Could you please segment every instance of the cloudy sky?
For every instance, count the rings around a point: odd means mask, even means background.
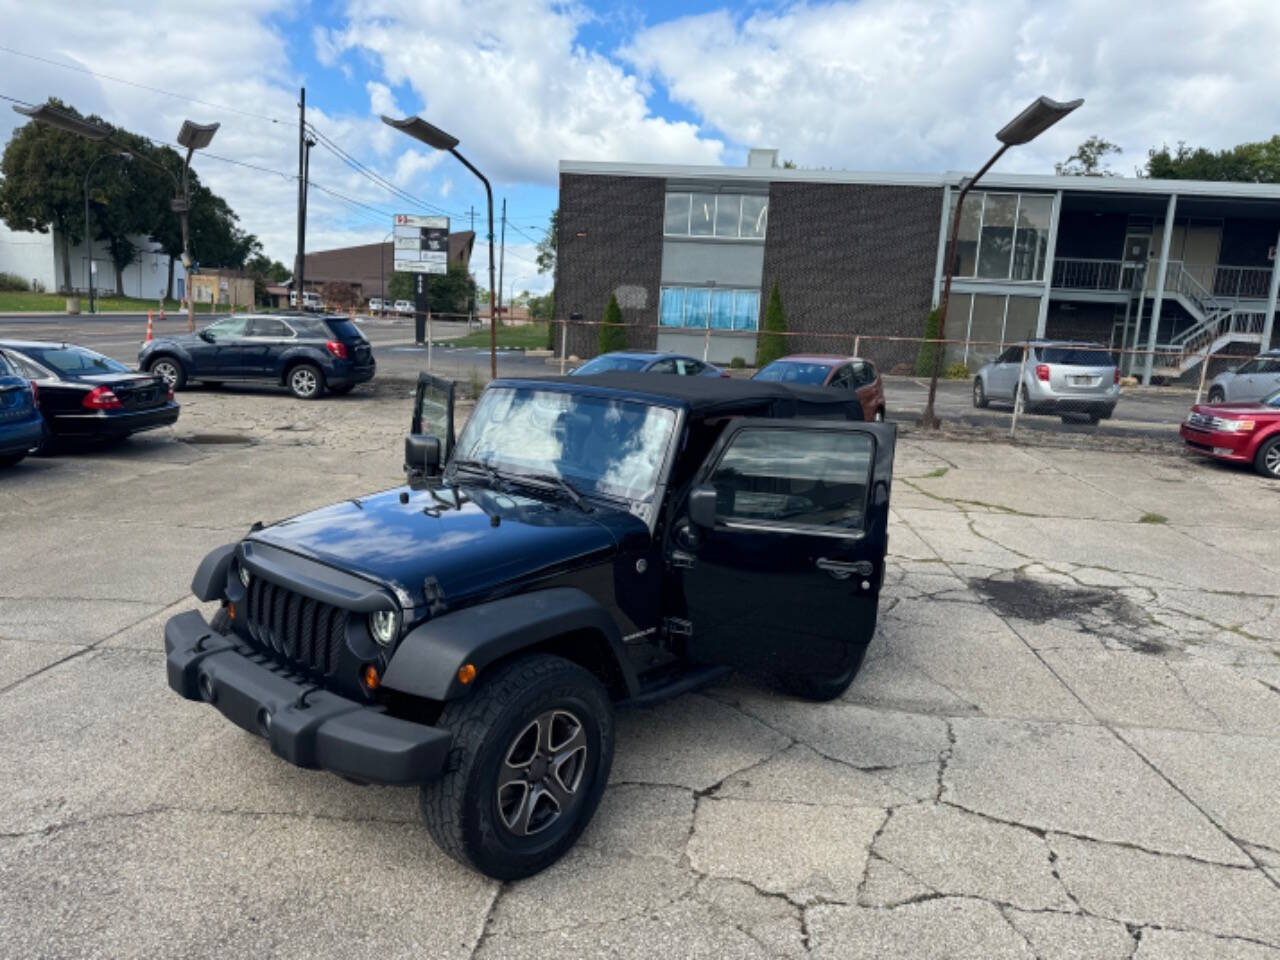
[[[454,160],[419,148],[378,121],[378,114],[420,114],[459,137],[462,151],[488,174],[508,204],[506,286],[541,290],[550,280],[537,275],[532,250],[556,201],[557,163],[562,159],[742,164],[748,146],[773,146],[802,166],[907,172],[973,168],[992,151],[992,132],[1037,94],[1087,100],[1068,122],[1002,161],[1007,171],[1048,172],[1089,134],[1097,133],[1124,147],[1114,169],[1131,176],[1150,146],[1180,141],[1219,148],[1280,133],[1280,15],[1273,0],[1212,0],[1114,3],[1101,0],[950,0],[868,0],[798,3],[628,2],[558,3],[487,0],[188,0],[182,3],[0,0],[0,95],[34,103],[53,95],[159,141],[172,139],[184,118],[223,124],[213,145],[198,161],[201,176],[227,199],[272,256],[290,263],[294,253],[298,87],[307,87],[308,118],[327,139],[415,199],[397,196],[322,147],[313,150],[309,249],[382,239],[395,212],[448,212],[456,229],[483,217],[483,192]],[[23,119],[7,110],[0,113],[0,141]],[[488,266],[481,246],[471,266],[479,275]]]

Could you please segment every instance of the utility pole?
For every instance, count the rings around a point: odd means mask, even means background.
[[[501,234],[499,260],[499,271],[497,292],[498,302],[496,310],[491,303],[491,324],[496,324],[501,311],[503,284],[503,271],[505,256],[505,233],[506,211],[506,201],[504,196],[502,205],[501,222]]]
[[[294,277],[295,305],[300,312],[304,307],[303,291],[305,268],[305,219],[306,191],[305,104],[305,87],[300,88],[298,144],[298,182],[296,255]]]
[[[474,224],[475,216],[474,205],[471,205],[470,210],[470,229],[474,234]]]

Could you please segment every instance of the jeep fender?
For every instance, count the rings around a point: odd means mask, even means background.
[[[231,543],[216,548],[208,553],[200,563],[193,578],[191,589],[196,598],[205,602],[224,599],[228,570],[238,543]]]
[[[604,637],[604,656],[611,657],[622,677],[628,696],[634,696],[639,686],[623,647],[619,630],[607,610],[582,590],[565,587],[531,592],[484,603],[432,619],[411,631],[399,644],[380,683],[382,687],[434,700],[451,700],[461,696],[469,689],[457,679],[460,666],[470,663],[483,675],[485,667],[505,656],[559,636],[583,630],[593,631]]]

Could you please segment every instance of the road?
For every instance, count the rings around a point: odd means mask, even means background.
[[[146,315],[84,316],[0,316],[0,338],[67,339],[99,351],[126,363],[136,363],[137,349],[145,335]],[[1020,419],[1020,428],[1068,433],[1145,434],[1167,435],[1175,431],[1194,398],[1188,390],[1127,388],[1113,420],[1097,426],[1081,423],[1062,423],[1058,417],[1028,416]],[[428,367],[427,349],[414,345],[411,321],[371,318],[362,322],[362,329],[374,347],[381,378],[412,379]],[[453,348],[439,342],[465,334],[465,324],[441,323],[434,325],[431,370],[455,380],[488,379],[490,364],[487,349]],[[982,427],[1001,428],[1009,426],[1011,411],[1006,405],[978,411],[972,407],[969,382],[945,381],[940,381],[936,409],[944,420]],[[885,377],[885,390],[890,419],[910,422],[918,419],[927,401],[927,380],[910,377]],[[522,351],[501,351],[498,360],[498,375],[535,377],[558,374],[560,365],[525,356]],[[156,336],[187,332],[185,316],[172,316],[154,322]]]

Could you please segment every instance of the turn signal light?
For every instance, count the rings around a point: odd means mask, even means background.
[[[1050,378],[1050,367],[1046,364],[1037,364],[1035,371],[1036,376],[1039,381],[1048,382]]]
[[[94,410],[120,409],[123,405],[111,389],[105,386],[99,386],[92,389],[83,399],[82,406],[87,409]]]
[[[346,345],[340,341],[333,340],[326,342],[326,349],[335,357],[344,360],[348,358],[348,353]]]
[[[236,616],[236,612],[235,608],[234,603],[229,602],[225,605],[227,610],[229,619],[235,620]]]
[[[372,664],[368,664],[363,668],[362,677],[364,684],[369,690],[373,690],[377,689],[380,683],[380,677],[376,665]]]
[[[474,681],[477,673],[476,667],[472,663],[468,663],[460,667],[457,674],[459,682],[463,685],[468,685]]]
[[[1113,383],[1117,385],[1121,382],[1120,381],[1121,375],[1118,367],[1116,367],[1113,372]]]

